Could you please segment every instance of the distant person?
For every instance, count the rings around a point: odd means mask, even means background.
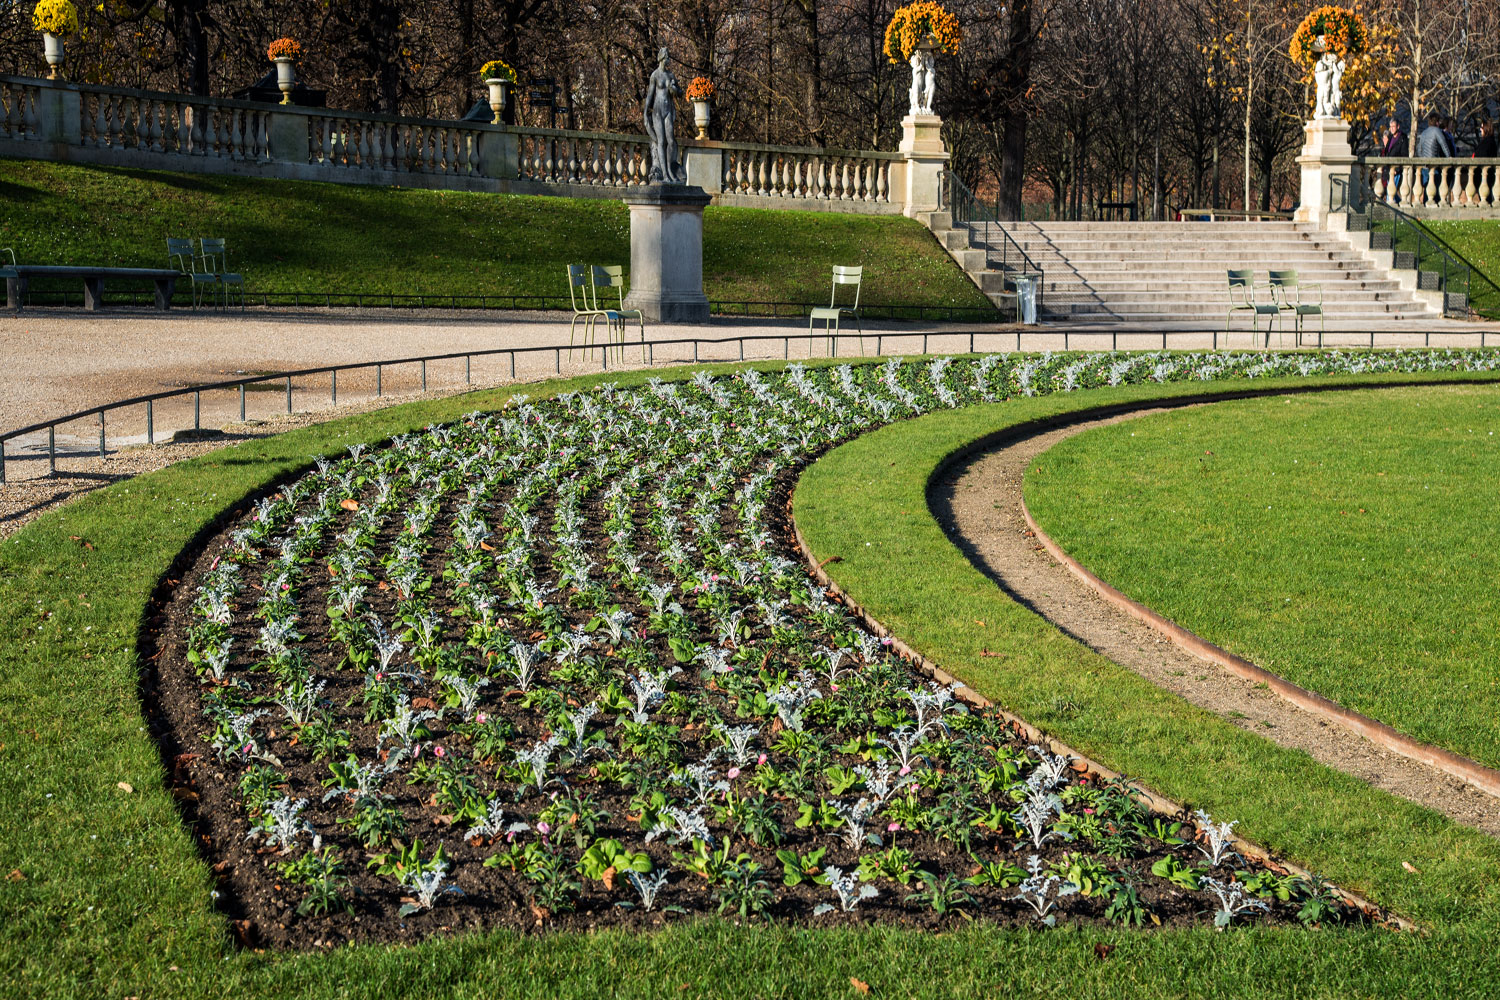
[[[1481,123],[1479,131],[1479,137],[1474,149],[1473,155],[1475,158],[1488,159],[1500,157],[1500,145],[1497,141],[1494,122],[1487,120]]]
[[[1450,158],[1454,156],[1453,146],[1443,128],[1443,118],[1435,111],[1431,111],[1427,118],[1427,125],[1417,137],[1417,158]],[[1417,199],[1419,203],[1425,201],[1431,170],[1427,166],[1420,169],[1421,193]]]
[[[1398,157],[1403,155],[1406,142],[1406,138],[1396,118],[1392,117],[1389,122],[1387,131],[1381,142],[1381,157]]]
[[[1426,127],[1418,134],[1416,155],[1420,158],[1454,157],[1454,149],[1444,129],[1442,117],[1435,111],[1428,114]]]
[[[1381,140],[1380,153],[1381,157],[1401,157],[1406,154],[1407,138],[1394,116],[1389,121],[1387,131]],[[1387,189],[1387,200],[1394,203],[1401,201],[1399,195],[1402,178],[1402,171],[1400,167],[1388,168],[1389,173]]]
[[[1457,156],[1457,150],[1458,146],[1456,132],[1456,122],[1451,116],[1444,118],[1443,125],[1443,132],[1448,141],[1449,151],[1451,156]]]

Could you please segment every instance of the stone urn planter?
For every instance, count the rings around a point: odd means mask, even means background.
[[[694,123],[697,129],[696,140],[708,140],[708,129],[711,118],[710,102],[706,100],[696,100],[692,102],[694,111]]]
[[[502,114],[506,103],[510,81],[502,78],[489,78],[484,81],[489,89],[489,104],[494,114],[493,123],[498,125],[502,123]]]
[[[45,58],[50,68],[49,79],[57,80],[65,61],[64,39],[60,36],[50,33],[44,33],[44,52]]]
[[[280,57],[273,60],[276,65],[278,87],[283,94],[282,105],[291,105],[291,93],[295,85],[295,76],[292,59],[287,57]]]

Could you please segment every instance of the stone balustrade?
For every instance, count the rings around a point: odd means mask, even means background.
[[[641,136],[411,118],[200,97],[0,75],[0,155],[112,166],[340,182],[583,197],[614,197],[646,183],[648,138]],[[716,204],[899,214],[906,208],[911,154],[719,142],[680,142],[689,183],[703,187]]]
[[[1434,218],[1500,219],[1500,159],[1366,157],[1354,164],[1355,178],[1365,199],[1390,204],[1414,216]]]

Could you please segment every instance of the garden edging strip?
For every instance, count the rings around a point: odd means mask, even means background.
[[[1036,539],[1052,557],[1107,602],[1168,637],[1180,647],[1239,676],[1263,684],[1290,703],[1321,718],[1340,725],[1393,752],[1435,768],[1467,782],[1493,796],[1500,797],[1500,772],[1440,747],[1414,739],[1381,722],[1298,685],[1216,645],[1131,598],[1087,569],[1069,554],[1038,525],[1022,496],[1021,509],[1026,522]]]

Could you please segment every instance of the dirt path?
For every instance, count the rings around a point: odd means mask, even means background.
[[[1151,409],[1111,418],[1073,424],[1002,444],[953,468],[930,487],[929,502],[953,542],[1011,598],[1032,609],[1067,634],[1139,675],[1236,725],[1286,747],[1303,750],[1322,763],[1443,814],[1460,823],[1500,838],[1500,802],[1459,779],[1383,748],[1346,729],[1305,712],[1266,689],[1181,649],[1166,637],[1109,604],[1048,555],[1028,532],[1021,505],[1023,475],[1034,458],[1060,441],[1091,428],[1163,411]]]

